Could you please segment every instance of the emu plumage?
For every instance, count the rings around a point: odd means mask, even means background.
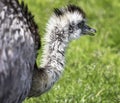
[[[78,39],[80,36],[88,34],[92,34],[96,31],[90,27],[86,24],[86,19],[84,11],[78,7],[74,5],[69,5],[66,7],[59,9],[55,9],[53,14],[49,20],[47,25],[45,37],[45,41],[41,66],[37,67],[36,63],[35,62],[37,54],[37,51],[40,47],[40,39],[36,23],[34,21],[33,17],[24,4],[22,1],[21,5],[17,0],[0,0],[0,103],[21,103],[26,97],[30,97],[39,96],[43,93],[49,90],[60,77],[64,69],[65,61],[65,55],[66,49],[68,45],[71,40]]]

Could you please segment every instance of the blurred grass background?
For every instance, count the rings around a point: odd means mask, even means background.
[[[45,33],[45,27],[48,20],[52,13],[53,8],[57,8],[62,7],[69,4],[74,4],[79,6],[84,9],[87,15],[88,21],[89,24],[93,27],[97,29],[97,34],[93,37],[86,36],[82,37],[78,40],[71,42],[67,51],[66,56],[66,65],[65,70],[61,78],[54,86],[49,92],[37,98],[26,99],[24,103],[120,103],[120,1],[118,0],[24,0],[24,1],[28,6],[30,10],[35,16],[35,20],[39,27],[39,31],[42,38],[43,37]],[[39,55],[37,59],[38,65],[41,55],[41,49]]]

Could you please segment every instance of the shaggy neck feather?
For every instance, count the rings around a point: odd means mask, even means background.
[[[39,69],[34,71],[33,76],[33,80],[32,87],[30,92],[29,97],[34,96],[38,96],[47,91],[52,87],[54,83],[58,80],[62,73],[64,69],[65,61],[65,51],[68,44],[68,37],[66,36],[68,36],[64,31],[66,30],[60,29],[57,28],[61,28],[54,25],[53,26],[53,22],[50,21],[48,24],[47,29],[48,31],[46,32],[45,39],[45,43],[43,51],[42,63],[40,67],[42,68]],[[51,25],[52,23],[52,27]]]

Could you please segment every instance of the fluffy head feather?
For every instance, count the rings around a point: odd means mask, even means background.
[[[63,15],[68,12],[72,13],[76,12],[83,15],[82,16],[84,19],[86,16],[85,12],[79,7],[75,5],[68,5],[67,7],[63,8],[60,9],[56,8],[54,10],[55,15],[58,16],[58,17]]]

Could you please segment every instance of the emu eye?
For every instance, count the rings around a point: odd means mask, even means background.
[[[80,21],[82,22],[78,23],[78,28],[82,28],[83,27],[85,22],[84,21]]]

